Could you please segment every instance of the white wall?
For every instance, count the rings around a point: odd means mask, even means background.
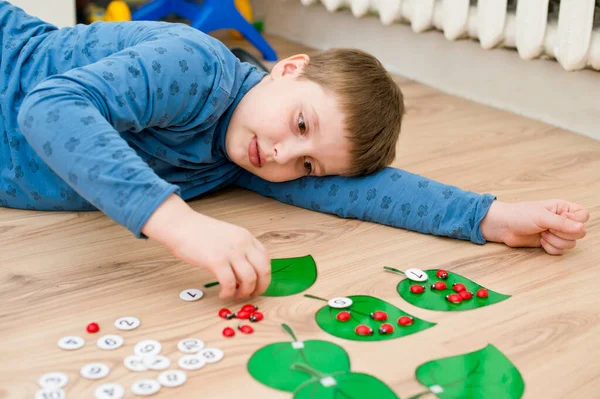
[[[9,2],[21,8],[31,15],[53,24],[59,27],[74,26],[76,21],[75,0],[9,0]]]

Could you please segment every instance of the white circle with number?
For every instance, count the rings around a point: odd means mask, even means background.
[[[185,301],[196,301],[202,298],[204,294],[201,290],[193,288],[192,288],[181,291],[179,295],[180,299],[184,300]]]
[[[67,350],[73,350],[78,349],[84,346],[85,342],[86,341],[82,338],[78,336],[66,336],[61,338],[60,338],[58,342],[58,346],[62,349]]]
[[[153,370],[166,370],[171,364],[170,359],[164,356],[160,355],[154,356],[145,356],[143,360],[144,364],[148,369]]]
[[[95,389],[94,394],[96,399],[120,399],[124,397],[125,393],[125,389],[121,384],[115,383],[106,383],[99,386]]]
[[[215,348],[205,348],[198,353],[198,357],[199,356],[204,359],[207,363],[215,363],[220,361],[224,357],[224,353],[219,349]]]
[[[346,308],[351,306],[353,302],[350,298],[342,297],[336,297],[338,298],[333,298],[328,301],[328,305],[333,308]]]
[[[46,388],[36,392],[35,397],[35,399],[65,399],[66,397],[64,390],[60,389],[50,389]]]
[[[196,354],[191,354],[189,355],[185,355],[180,358],[178,362],[179,367],[186,370],[196,370],[202,368],[206,363],[205,359]]]
[[[187,380],[187,376],[185,372],[180,370],[166,370],[161,373],[157,378],[160,384],[165,387],[175,387],[183,385]]]
[[[162,348],[161,344],[155,340],[145,340],[138,343],[134,348],[134,353],[141,356],[153,356],[157,355],[161,352]]]
[[[117,329],[124,330],[132,330],[140,326],[141,322],[138,318],[134,317],[126,316],[128,317],[122,317],[116,320],[114,324]]]
[[[99,338],[97,341],[97,345],[100,349],[107,350],[113,350],[119,348],[124,344],[124,340],[121,336],[114,334],[109,334]]]
[[[51,389],[59,389],[63,387],[68,383],[69,379],[68,375],[62,372],[52,372],[43,375],[38,379],[39,384],[42,388]]]
[[[179,351],[183,353],[197,353],[205,347],[205,343],[202,340],[194,338],[190,338],[179,341],[177,346]]]
[[[80,371],[81,376],[85,378],[94,380],[103,378],[107,376],[110,370],[110,368],[106,364],[102,363],[90,363],[83,366]]]
[[[419,282],[427,281],[428,277],[427,273],[422,270],[415,268],[412,268],[408,269],[404,272],[405,276],[411,280]]]
[[[124,364],[127,369],[138,372],[141,371],[147,371],[148,369],[144,362],[144,357],[136,355],[130,355],[124,359]]]
[[[144,379],[135,382],[132,384],[130,389],[132,393],[136,395],[143,396],[149,396],[154,394],[158,392],[161,388],[161,386],[158,381],[151,379]]]

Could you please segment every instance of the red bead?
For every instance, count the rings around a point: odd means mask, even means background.
[[[437,277],[443,279],[447,279],[448,275],[448,272],[442,269],[439,269],[436,274]]]
[[[447,287],[445,282],[437,282],[433,284],[431,288],[434,290],[445,290]]]
[[[222,334],[226,337],[233,337],[235,335],[235,331],[231,327],[227,327],[223,330]]]
[[[228,317],[229,315],[233,315],[229,309],[223,308],[218,312],[219,317],[226,319],[230,319],[231,317],[232,316]]]
[[[388,316],[387,316],[386,312],[382,311],[376,311],[371,313],[370,312],[370,317],[375,320],[379,321],[383,321],[387,320]]]
[[[380,326],[379,331],[380,334],[385,335],[393,333],[394,329],[394,327],[390,324],[387,323]]]
[[[256,311],[257,309],[258,311],[258,307],[254,305],[248,304],[246,305],[244,305],[241,309],[241,311],[246,311],[251,313]]]
[[[254,332],[254,328],[249,325],[241,325],[243,326],[239,326],[238,328],[242,333],[246,334],[250,334]]]
[[[464,284],[460,283],[454,283],[453,286],[454,291],[458,292],[465,291],[466,291],[466,288]]]
[[[260,312],[252,312],[249,319],[252,322],[258,322],[262,320],[263,320],[264,317],[262,313]]]
[[[484,288],[480,288],[476,293],[477,297],[482,298],[488,298],[488,293],[487,289]]]
[[[446,296],[446,299],[450,302],[454,303],[458,303],[462,302],[462,299],[460,295],[458,294],[450,294]]]
[[[408,326],[412,324],[413,324],[414,320],[412,317],[408,316],[402,316],[398,319],[397,323],[402,326]]]
[[[339,321],[345,322],[351,319],[351,314],[347,311],[341,311],[336,315],[336,319]]]
[[[100,329],[98,324],[96,323],[90,323],[86,328],[87,332],[91,333],[95,333],[99,331]]]
[[[467,291],[462,291],[458,293],[463,300],[467,300],[472,298],[473,296],[473,294],[471,292]]]
[[[358,325],[355,330],[356,334],[365,336],[372,335],[373,333],[373,329],[365,325],[361,325]]]
[[[412,293],[416,294],[420,294],[424,292],[425,291],[425,287],[422,285],[411,285],[410,290]]]
[[[250,317],[250,312],[246,311],[240,311],[235,313],[235,317],[239,319],[249,319]]]

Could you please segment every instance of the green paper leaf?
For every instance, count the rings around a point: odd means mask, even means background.
[[[348,372],[326,377],[328,381],[335,380],[335,384],[328,386],[328,383],[322,383],[322,378],[314,378],[297,389],[294,395],[294,399],[362,399],[366,398],[389,399],[400,399],[386,384],[374,377],[366,374]]]
[[[297,294],[309,288],[316,281],[317,275],[317,270],[315,262],[311,255],[306,255],[308,256],[293,258],[275,259],[271,260],[272,274],[271,282],[262,296],[285,296]]]
[[[380,341],[393,339],[412,334],[431,327],[437,324],[414,317],[391,304],[375,297],[358,295],[360,296],[348,296],[353,302],[349,308],[340,309],[332,308],[328,305],[325,306],[318,311],[316,315],[316,323],[326,332],[340,338],[359,341]],[[374,331],[373,335],[368,336],[364,336],[356,334],[355,329],[360,323],[371,327]],[[388,321],[378,321],[374,320],[369,316],[371,312],[379,310],[387,313]],[[408,326],[401,326],[397,324],[397,319],[402,316],[411,316],[414,320],[412,325]],[[394,328],[393,333],[384,335],[380,334],[378,330],[381,325],[387,323],[391,324]],[[349,311],[351,315],[351,319],[345,322],[339,321],[335,318],[340,311]]]
[[[397,290],[402,298],[413,305],[424,309],[440,311],[458,311],[474,309],[491,305],[508,299],[511,295],[504,295],[486,288],[489,294],[488,298],[480,298],[476,296],[477,290],[484,287],[458,274],[452,272],[448,272],[448,278],[444,280],[436,277],[437,269],[424,270],[428,276],[428,280],[421,282],[417,282],[406,278],[398,283]],[[460,283],[464,284],[467,290],[473,294],[473,298],[465,300],[457,304],[449,302],[446,298],[447,295],[456,293],[451,286],[455,283]],[[438,281],[442,281],[446,283],[448,289],[442,290],[432,290],[431,285]],[[411,285],[423,285],[425,288],[425,292],[418,294],[413,293],[409,290]]]
[[[303,348],[296,348],[292,342],[281,342],[268,345],[255,352],[249,360],[247,365],[250,375],[261,383],[276,389],[292,392],[304,383],[314,377],[305,371],[292,368],[293,364],[301,364],[325,373],[345,372],[350,370],[350,361],[348,355],[343,348],[331,342],[316,340],[302,341]]]
[[[525,387],[521,374],[505,355],[491,344],[481,350],[461,355],[434,360],[423,364],[416,369],[416,378],[440,399],[473,398],[517,399],[522,397]]]

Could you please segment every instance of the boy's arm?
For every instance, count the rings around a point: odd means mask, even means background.
[[[235,184],[239,186],[292,205],[349,218],[355,218],[420,232],[472,241],[479,244],[486,242],[481,233],[480,225],[495,197],[488,194],[482,195],[466,191],[454,186],[445,185],[418,175],[394,168],[387,168],[370,176],[349,178],[340,176],[316,177],[307,177],[285,183],[271,183],[244,171]]]

